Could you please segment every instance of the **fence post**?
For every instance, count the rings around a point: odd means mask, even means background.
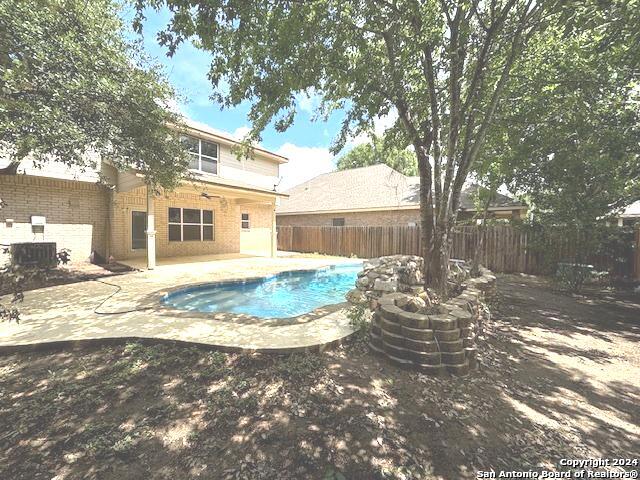
[[[633,273],[633,278],[636,280],[640,280],[640,224],[637,224],[635,234],[634,256]]]

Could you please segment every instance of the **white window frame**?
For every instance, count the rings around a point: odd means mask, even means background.
[[[242,212],[241,215],[241,229],[244,230],[250,230],[250,214],[247,212]],[[246,215],[247,219],[246,220],[242,217]],[[244,224],[246,221],[247,226],[245,228]]]
[[[220,163],[219,159],[220,153],[220,143],[214,142],[190,135],[183,135],[185,136],[198,141],[198,153],[193,152],[189,151],[188,155],[192,156],[197,156],[198,162],[198,169],[189,168],[191,170],[210,175],[214,175],[218,176],[219,174]],[[204,141],[216,145],[216,150],[217,156],[213,157],[209,155],[202,154],[202,142]],[[216,165],[216,173],[207,172],[202,169],[202,158],[210,159],[215,161]]]
[[[215,241],[215,211],[212,209],[202,209],[186,207],[178,207],[170,206],[167,210],[168,218],[167,216],[168,225],[175,225],[180,226],[180,240],[173,240],[169,239],[169,227],[167,230],[167,242],[194,242],[198,241],[203,242],[211,242]],[[200,240],[184,240],[183,226],[200,226]],[[184,222],[183,209],[196,210],[200,210],[200,223]],[[173,222],[169,221],[169,209],[180,209],[180,222]],[[212,226],[212,236],[211,240],[204,240],[204,227]],[[212,215],[212,223],[204,223],[203,212],[205,211],[211,211]]]

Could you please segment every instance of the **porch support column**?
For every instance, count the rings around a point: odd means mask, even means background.
[[[277,239],[276,216],[276,206],[275,202],[272,206],[272,224],[271,253],[271,257],[276,259],[277,255]]]
[[[147,227],[146,232],[147,240],[147,266],[148,270],[153,270],[156,265],[156,248],[155,237],[156,233],[155,226],[154,199],[154,189],[147,184]]]

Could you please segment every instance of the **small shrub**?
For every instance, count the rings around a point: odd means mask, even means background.
[[[139,443],[139,439],[136,435],[128,434],[120,438],[115,441],[111,448],[114,454],[124,457],[130,455],[135,449]]]
[[[172,352],[163,344],[151,345],[135,342],[127,343],[123,351],[123,362],[131,364],[147,364],[150,366],[157,366],[166,361],[168,357],[172,357]]]
[[[359,305],[354,305],[348,310],[347,315],[351,326],[355,329],[358,339],[363,340],[367,337],[370,327],[371,312],[366,304],[361,304]]]
[[[50,266],[32,266],[14,265],[9,261],[0,267],[0,296],[5,295],[11,295],[10,299],[8,303],[4,303],[0,302],[0,321],[14,321],[18,323],[20,319],[20,312],[16,305],[24,300],[24,290],[30,285],[45,281],[49,276],[52,269]],[[67,249],[62,249],[56,255],[57,266],[61,264],[66,265],[70,260],[70,251]],[[5,255],[9,253],[9,248],[3,248],[1,253]]]
[[[178,406],[174,403],[168,403],[162,404],[153,405],[145,409],[145,424],[153,426],[157,426],[167,422],[178,410]]]
[[[221,367],[225,364],[227,360],[227,356],[225,353],[218,351],[214,351],[207,355],[206,359],[210,365],[217,367]]]
[[[334,469],[334,467],[329,467],[326,471],[323,477],[323,480],[346,480],[346,477],[338,470]]]
[[[208,354],[196,368],[198,374],[201,378],[209,380],[220,378],[227,372],[227,355],[219,351],[215,351]]]
[[[279,360],[275,366],[275,371],[280,375],[292,381],[301,381],[318,378],[324,372],[325,366],[321,356],[314,354],[293,354]]]
[[[573,292],[579,292],[587,281],[592,277],[592,267],[589,265],[559,263],[555,276],[555,281],[561,289]]]

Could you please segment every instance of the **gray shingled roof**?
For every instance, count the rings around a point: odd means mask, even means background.
[[[276,211],[280,214],[291,213],[355,210],[378,208],[419,207],[419,178],[406,176],[383,164],[332,172],[320,175],[285,192],[290,197],[282,200]],[[500,194],[491,207],[526,207],[522,203],[505,195]],[[474,209],[473,195],[477,187],[473,186],[463,190],[461,197],[461,207],[467,209]]]

